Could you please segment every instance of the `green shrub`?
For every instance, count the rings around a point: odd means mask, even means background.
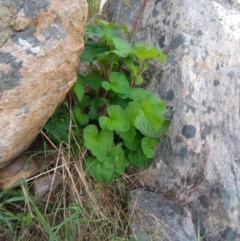
[[[148,69],[147,59],[158,59],[165,62],[166,58],[164,54],[153,46],[139,43],[130,44],[124,39],[120,37],[120,33],[129,34],[127,27],[121,23],[111,23],[101,20],[95,20],[95,25],[86,25],[86,31],[85,48],[80,58],[80,62],[90,62],[89,74],[85,76],[79,75],[77,80],[73,87],[76,99],[74,106],[71,109],[72,117],[76,132],[82,133],[82,143],[88,150],[88,156],[83,164],[87,174],[100,181],[110,181],[122,174],[129,165],[133,164],[139,167],[146,168],[150,165],[151,161],[155,154],[154,149],[162,133],[166,131],[169,121],[164,118],[166,107],[165,103],[158,97],[154,94],[140,87],[143,82],[142,73]],[[64,118],[64,111],[58,110],[45,127],[46,131],[53,136],[54,140],[60,140],[65,141],[68,136],[68,132],[67,128],[70,118]]]

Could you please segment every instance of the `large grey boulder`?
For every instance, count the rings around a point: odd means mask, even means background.
[[[76,79],[76,73],[79,61],[79,56],[84,46],[83,38],[84,34],[83,27],[87,17],[87,5],[86,0],[43,0],[39,1],[33,0],[0,0],[0,168],[6,165],[15,157],[30,145],[59,103],[64,97],[73,84]]]
[[[160,139],[155,160],[149,169],[140,176],[144,184],[152,190],[167,196],[191,211],[195,225],[199,216],[201,227],[201,235],[208,241],[236,241],[240,239],[240,102],[240,2],[236,0],[207,0],[203,1],[183,0],[164,0],[154,1],[150,0],[143,11],[133,39],[152,44],[161,48],[168,58],[167,64],[152,62],[150,70],[145,74],[145,78],[149,81],[148,88],[156,93],[167,102],[168,110],[167,114],[171,119],[171,124],[165,136]],[[112,0],[106,5],[113,17],[113,21],[121,21],[132,27],[143,1],[135,0],[129,0],[130,7],[123,1]]]

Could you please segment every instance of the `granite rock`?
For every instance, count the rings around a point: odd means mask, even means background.
[[[0,168],[6,165],[14,158],[30,145],[41,129],[73,84],[76,79],[76,73],[79,61],[79,56],[84,47],[84,43],[83,39],[84,33],[83,27],[87,17],[87,5],[86,0],[44,0],[40,1],[32,0],[27,1],[19,0],[0,0],[0,117]]]
[[[143,12],[132,40],[152,44],[162,49],[168,59],[166,64],[152,61],[149,70],[144,76],[148,84],[147,88],[160,96],[167,104],[167,115],[171,120],[171,124],[165,136],[160,139],[155,160],[148,170],[141,175],[141,180],[149,189],[164,194],[190,210],[194,223],[197,224],[198,216],[200,221],[201,233],[205,241],[235,241],[240,240],[240,121],[239,113],[240,107],[240,15],[240,2],[236,0],[207,0],[203,1],[181,0],[149,0]],[[130,6],[126,5],[125,1],[112,0],[105,6],[111,14],[113,21],[122,21],[132,29],[142,2],[138,0],[129,0]]]

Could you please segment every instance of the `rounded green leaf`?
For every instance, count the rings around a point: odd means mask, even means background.
[[[110,161],[99,162],[95,157],[88,157],[84,162],[84,170],[85,170],[87,175],[90,176],[99,181],[104,181],[108,182],[112,180],[113,176],[114,168],[114,162],[112,161],[108,162]]]
[[[67,143],[68,142],[69,134],[70,119],[69,110],[64,106],[60,106],[52,116],[44,127],[49,138],[54,141],[54,142],[59,143],[63,141]]]
[[[76,96],[79,102],[82,100],[84,93],[84,77],[80,75],[79,75],[76,82],[74,84],[72,88],[72,89]]]
[[[86,125],[89,121],[89,116],[86,114],[81,112],[83,111],[77,106],[73,106],[72,111],[74,119],[77,123],[77,124],[82,125]]]
[[[86,85],[87,84],[92,88],[95,90],[99,90],[102,85],[102,83],[104,80],[104,78],[102,76],[98,75],[92,76],[94,75],[89,75],[85,76]]]
[[[137,131],[136,130],[136,135],[133,141],[131,142],[125,141],[124,139],[124,144],[129,150],[134,151],[135,151],[141,148],[141,141],[143,137],[143,135]]]
[[[153,149],[157,144],[158,143],[158,139],[156,138],[148,137],[144,137],[141,142],[142,149],[144,154],[147,158],[153,158],[155,155],[155,151]]]
[[[113,58],[114,54],[108,51],[109,52],[104,52],[100,54],[98,54],[95,58],[96,60],[101,61],[107,60],[108,62],[108,60]]]
[[[89,113],[89,118],[93,120],[96,119],[100,118],[99,117],[98,109],[94,106],[92,106],[88,109],[90,109],[88,115]]]
[[[131,126],[129,130],[125,132],[117,132],[117,133],[125,142],[129,142],[129,143],[133,142],[136,135],[136,132],[135,127]]]
[[[132,97],[136,100],[132,101],[134,102],[130,102],[126,109],[126,112],[130,120],[132,125],[133,125],[143,134],[147,136],[156,137],[158,137],[160,132],[161,132],[161,128],[164,122],[164,115],[166,108],[166,106],[164,102],[159,98],[153,94],[148,92],[144,96],[143,94],[143,98],[137,94],[137,95]]]
[[[128,158],[129,159],[131,163],[138,167],[143,168],[148,168],[151,162],[151,159],[146,158],[146,157],[143,153],[141,149],[136,150],[138,151],[129,151]]]
[[[100,98],[96,98],[91,101],[91,104],[89,112],[89,117],[92,119],[98,119],[100,115],[105,113],[105,109],[107,105],[108,101],[106,98],[102,97]]]
[[[78,106],[81,108],[85,108],[90,106],[90,97],[88,95],[84,95],[81,101],[77,103],[77,107]]]
[[[110,83],[110,89],[116,93],[123,94],[127,96],[130,91],[130,85],[125,75],[122,74],[118,72],[111,72],[109,76]],[[108,89],[106,89],[106,85],[104,81],[102,85],[106,90],[110,90]]]
[[[131,124],[134,126],[135,120],[138,114],[141,107],[141,105],[135,101],[131,102],[130,102],[126,108],[125,111],[129,119]]]
[[[113,106],[109,106],[107,109],[108,116],[102,116],[99,118],[99,122],[100,126],[102,129],[106,129],[106,128],[112,131],[117,131],[121,132],[128,131],[130,128],[130,123],[128,118],[125,112],[121,107],[116,105],[111,105]]]
[[[101,42],[96,42],[92,40],[88,39],[89,40],[85,40],[85,47],[82,53],[80,58],[80,62],[90,62],[94,61],[94,60],[98,55],[109,51],[109,47],[108,45]]]
[[[108,152],[107,159],[108,160],[112,162],[114,162],[114,176],[112,177],[117,177],[121,174],[124,173],[125,169],[129,164],[129,162],[127,158],[125,157],[125,153],[123,149],[122,150],[122,145],[121,143],[116,146],[112,148],[110,152]]]
[[[121,29],[126,33],[130,33],[126,25],[122,23],[106,22],[108,21],[97,19],[95,19],[95,23],[96,22],[100,25],[106,26],[111,29],[113,28],[117,28],[117,27]]]
[[[90,36],[95,36],[104,38],[104,36],[107,36],[109,38],[118,37],[119,35],[118,31],[110,28],[106,25],[104,25],[100,23],[99,25],[101,26],[94,26],[86,25],[85,28],[87,32],[87,34],[92,35]]]
[[[145,135],[150,136],[156,137],[158,134],[164,121],[164,115],[166,108],[166,106],[164,102],[153,94],[152,93],[148,93],[141,103],[141,109],[138,113],[134,122],[135,127],[141,132]]]
[[[135,83],[134,81],[135,85],[141,85],[143,82],[143,77],[140,75],[136,75],[135,78]]]
[[[89,126],[85,127],[83,131],[84,145],[89,149],[92,154],[92,155],[96,156],[98,160],[103,161],[107,154],[108,150],[112,147],[113,143],[113,132],[107,129],[103,130],[99,133],[97,127],[94,125],[87,125]]]
[[[102,86],[105,90],[109,91],[111,88],[111,86],[109,82],[105,81],[102,82]]]
[[[137,74],[139,71],[139,66],[134,63],[132,58],[128,57],[129,58],[125,58],[124,61],[125,65],[129,68],[133,75],[137,75]]]
[[[148,93],[145,89],[141,88],[132,88],[129,95],[129,98],[137,102],[141,103],[144,98],[149,92]]]
[[[119,95],[114,95],[111,100],[111,104],[113,105],[117,105],[121,106],[121,107],[124,111],[128,105],[130,101],[129,99],[123,99],[118,96]]]
[[[143,44],[139,43],[135,43],[132,49],[132,53],[135,54],[138,58],[142,60],[148,58],[157,58],[162,61],[164,62],[166,61],[166,57],[162,52],[162,51],[156,48],[152,45]]]
[[[116,50],[111,51],[120,57],[124,58],[128,56],[131,52],[132,48],[131,44],[129,44],[126,40],[119,38],[112,38],[113,44],[115,46]]]

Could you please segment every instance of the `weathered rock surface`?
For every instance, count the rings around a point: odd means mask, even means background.
[[[157,156],[148,171],[140,176],[144,182],[149,188],[169,197],[186,206],[191,212],[195,225],[198,216],[201,222],[201,235],[208,241],[235,241],[240,240],[240,123],[239,115],[240,107],[240,2],[236,0],[209,0],[203,1],[181,0],[165,0],[153,1],[149,0],[144,10],[133,40],[138,40],[160,47],[169,59],[166,64],[153,62],[145,77],[149,82],[148,88],[156,93],[167,102],[168,110],[168,116],[172,119],[170,127],[165,136],[161,139],[157,149]],[[131,9],[123,1],[111,0],[113,21],[121,21],[132,27],[143,1],[135,0],[130,1]]]
[[[44,125],[55,109],[58,104],[64,97],[73,84],[76,78],[76,73],[79,61],[79,56],[84,46],[83,37],[83,27],[85,23],[87,15],[87,5],[86,0],[46,0],[38,1],[32,0],[28,1],[0,0],[0,131],[0,168],[6,165],[22,151],[28,147],[39,132],[40,128]]]
[[[29,156],[25,154],[26,155],[22,154],[24,155],[21,155],[15,159],[8,165],[0,169],[0,189],[5,189],[12,188],[18,185],[28,178],[41,170],[42,167],[45,160],[45,159],[34,156],[33,157],[29,159]]]
[[[130,226],[129,226],[131,234],[130,236],[131,240],[135,241],[197,241],[196,234],[191,218],[190,212],[186,209],[180,208],[177,204],[170,200],[160,195],[144,190],[140,189],[136,189],[129,192],[129,202],[128,206],[129,214],[131,218]]]

